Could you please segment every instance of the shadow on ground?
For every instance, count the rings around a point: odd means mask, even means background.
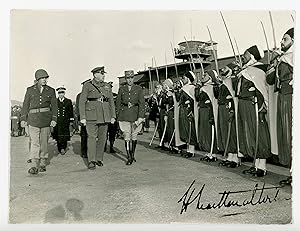
[[[66,201],[65,205],[59,205],[51,209],[46,212],[44,222],[47,223],[55,223],[53,224],[62,223],[79,222],[83,220],[81,213],[84,207],[84,203],[81,201],[75,198],[71,198]]]

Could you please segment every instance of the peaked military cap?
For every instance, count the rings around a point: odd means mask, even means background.
[[[104,67],[105,66],[100,66],[102,67],[96,67],[90,71],[93,73],[102,72],[100,73],[108,73],[106,72],[105,72]]]
[[[55,90],[59,93],[62,92],[64,92],[66,91],[66,88],[63,86],[59,87]]]

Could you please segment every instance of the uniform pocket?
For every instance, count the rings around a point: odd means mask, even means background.
[[[94,107],[87,107],[86,110],[86,119],[89,120],[97,120],[96,108]]]

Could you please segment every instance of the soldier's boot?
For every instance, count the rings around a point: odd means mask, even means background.
[[[33,158],[31,163],[30,164],[30,169],[28,171],[29,174],[34,175],[38,174],[39,170],[38,167],[39,163],[39,159],[35,158]]]
[[[126,163],[126,165],[131,165],[132,164],[132,160],[130,150],[130,141],[125,141],[125,147],[127,154],[127,159],[128,159]]]
[[[116,153],[116,152],[113,147],[114,143],[113,141],[110,141],[110,153]]]
[[[136,161],[136,160],[134,156],[137,143],[137,140],[132,140],[132,158],[135,163]]]
[[[45,172],[46,170],[46,163],[47,159],[45,158],[41,158],[40,161],[39,172]]]

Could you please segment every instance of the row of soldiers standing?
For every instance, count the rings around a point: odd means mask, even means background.
[[[264,52],[255,45],[247,49],[242,56],[242,63],[233,62],[219,70],[207,70],[197,83],[195,73],[190,71],[174,84],[171,79],[164,80],[163,89],[155,98],[160,108],[158,126],[161,141],[159,148],[166,149],[166,144],[173,151],[177,151],[182,145],[187,144],[187,151],[184,157],[191,157],[195,155],[195,147],[207,153],[201,160],[211,162],[217,161],[217,153],[223,153],[224,158],[219,165],[235,168],[239,166],[243,157],[253,158],[253,166],[242,173],[262,177],[267,174],[267,168],[266,161],[272,154],[277,155],[281,164],[291,168],[292,154],[292,105],[293,81],[294,29],[292,28],[285,33],[281,42],[281,50],[277,50],[272,53],[271,64],[266,65],[259,62],[264,56]],[[292,178],[285,179],[280,184],[291,184]]]

